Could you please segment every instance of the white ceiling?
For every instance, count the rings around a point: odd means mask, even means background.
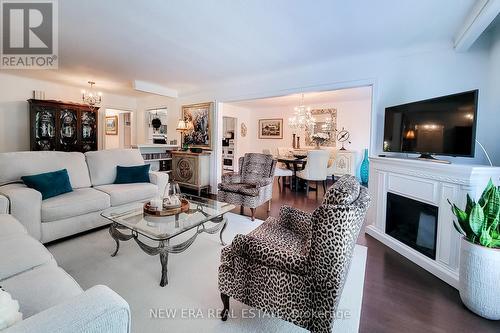
[[[98,89],[130,92],[132,80],[142,80],[180,90],[181,94],[215,82],[309,64],[355,54],[410,47],[421,44],[450,42],[473,5],[475,0],[417,0],[413,1],[393,0],[317,0],[313,1],[299,0],[147,0],[107,0],[63,0],[59,3],[59,59],[60,67],[58,71],[21,71],[17,74],[37,77],[76,85],[85,86],[88,79],[96,80]]]
[[[336,103],[349,101],[370,100],[372,91],[371,87],[358,87],[356,88],[352,88],[329,91],[304,93],[304,105],[331,105]],[[232,102],[229,104],[243,108],[254,109],[287,107],[293,107],[301,104],[302,94],[292,94],[290,95],[268,98]]]

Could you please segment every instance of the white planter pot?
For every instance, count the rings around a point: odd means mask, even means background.
[[[500,249],[493,249],[474,244],[462,238],[460,258],[459,283],[459,288],[460,296],[464,304],[473,312],[482,317],[492,320],[500,320]]]

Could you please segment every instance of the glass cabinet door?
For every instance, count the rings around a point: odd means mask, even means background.
[[[90,151],[93,150],[97,150],[97,127],[96,116],[97,116],[95,112],[87,111],[81,111],[81,148],[82,152]]]
[[[44,108],[38,108],[35,113],[35,150],[56,150],[56,111]]]
[[[60,150],[65,151],[76,151],[77,137],[77,111],[65,108],[60,110]]]

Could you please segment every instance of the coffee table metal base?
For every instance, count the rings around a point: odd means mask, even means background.
[[[198,226],[194,235],[180,244],[170,245],[170,240],[159,240],[158,246],[151,246],[144,243],[138,238],[138,233],[132,230],[130,234],[123,233],[120,229],[125,230],[131,230],[115,222],[110,225],[109,232],[111,236],[116,242],[116,249],[111,255],[112,257],[116,256],[119,250],[120,241],[126,241],[133,239],[144,252],[149,255],[159,255],[162,271],[160,283],[161,288],[168,284],[167,272],[168,260],[168,255],[171,253],[179,253],[185,251],[189,246],[193,244],[198,235],[204,232],[210,234],[214,234],[220,231],[219,236],[222,246],[226,245],[222,237],[227,225],[227,218],[223,216],[219,216]],[[208,222],[216,223],[216,225],[212,227],[206,227],[204,224]]]

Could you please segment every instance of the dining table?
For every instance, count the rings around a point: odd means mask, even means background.
[[[280,162],[286,165],[287,169],[291,170],[293,172],[292,181],[293,186],[292,187],[292,191],[298,191],[299,187],[299,183],[297,175],[297,172],[302,170],[305,168],[307,161],[307,157],[300,157],[298,158],[294,156],[290,155],[279,155],[275,157],[275,158],[277,162]]]

